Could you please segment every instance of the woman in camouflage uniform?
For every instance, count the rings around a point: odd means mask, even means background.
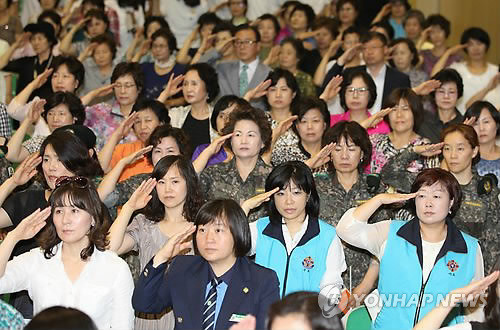
[[[454,220],[459,229],[479,239],[483,252],[484,261],[486,269],[490,269],[500,253],[500,247],[498,243],[498,237],[500,237],[500,225],[499,221],[500,203],[498,198],[499,192],[494,179],[490,176],[480,176],[474,166],[479,160],[479,142],[477,134],[471,126],[463,124],[454,124],[444,129],[441,134],[441,143],[437,144],[408,147],[389,160],[381,172],[382,181],[402,192],[409,192],[412,182],[418,173],[411,173],[406,170],[408,164],[421,155],[430,156],[442,153],[444,158],[440,166],[449,170],[457,179],[460,184],[463,195],[463,202]]]

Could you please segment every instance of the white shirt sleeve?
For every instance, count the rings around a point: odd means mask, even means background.
[[[247,254],[250,256],[255,255],[256,253],[257,235],[258,237],[257,226],[257,221],[256,221],[249,223],[249,224],[251,236],[251,248],[249,253]]]
[[[325,286],[330,284],[343,283],[341,275],[347,268],[344,253],[343,246],[337,234],[329,246],[326,263],[326,270],[321,280],[320,287],[322,288]]]
[[[344,214],[336,227],[337,233],[342,240],[352,245],[366,250],[373,254],[380,260],[382,256],[383,252],[382,246],[386,241],[388,237],[391,222],[390,220],[378,222],[374,224],[369,224],[365,222],[357,220],[353,215],[355,208],[352,208],[347,211]]]
[[[109,305],[111,316],[111,329],[133,329],[134,325],[134,311],[132,305],[132,296],[134,288],[133,280],[128,266],[124,261],[120,260],[119,268],[117,266],[116,280],[115,280],[112,292],[113,296],[113,303]]]
[[[30,289],[31,275],[36,271],[41,252],[38,247],[34,249],[15,257],[7,263],[4,274],[0,279],[0,292],[3,293],[15,292]]]

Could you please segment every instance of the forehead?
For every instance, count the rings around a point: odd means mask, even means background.
[[[58,111],[69,112],[69,110],[66,104],[60,104],[48,110],[48,112],[54,112]]]
[[[240,120],[235,123],[235,125],[234,130],[243,131],[251,131],[260,132],[258,125],[254,122],[255,121],[245,119],[244,120]]]
[[[126,74],[117,78],[115,82],[118,83],[133,83],[135,82],[131,74]]]
[[[236,33],[235,36],[238,39],[246,39],[251,40],[256,38],[256,35],[254,31],[250,29],[244,29],[246,30],[241,30]]]
[[[349,86],[359,86],[366,87],[367,85],[362,77],[359,76],[354,78]]]
[[[107,43],[103,42],[103,43],[98,44],[96,47],[95,51],[110,51],[110,48]]]
[[[457,86],[455,82],[448,81],[450,82],[446,82],[441,85],[441,88],[448,89],[457,89]]]
[[[422,185],[419,189],[419,191],[434,192],[448,193],[446,186],[441,182],[439,181],[432,183],[431,185],[427,184]]]
[[[458,131],[455,131],[448,134],[444,137],[444,142],[448,144],[451,143],[461,144],[462,143],[468,142],[462,133]]]
[[[176,164],[172,164],[164,176],[164,178],[177,177],[182,177],[182,176],[179,170],[177,165]]]
[[[185,80],[201,80],[201,79],[197,71],[198,70],[189,70],[185,75]]]
[[[322,114],[319,109],[315,108],[310,108],[312,109],[307,110],[303,116],[303,118],[321,117],[322,117]]]
[[[176,140],[173,137],[169,136],[167,137],[163,137],[160,142],[156,147],[157,148],[166,148],[164,149],[171,148],[178,148]]]
[[[156,114],[153,110],[149,108],[144,108],[146,109],[140,109],[142,110],[138,111],[138,115],[137,113],[138,118],[144,118],[154,116],[156,118],[157,118]]]
[[[279,79],[276,83],[277,84],[270,86],[273,87],[289,87],[285,78],[283,78],[283,77]]]
[[[157,36],[152,42],[156,44],[167,44],[168,42],[168,40],[162,36]]]

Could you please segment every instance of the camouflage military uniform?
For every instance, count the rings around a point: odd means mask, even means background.
[[[236,167],[235,158],[227,163],[220,163],[206,168],[201,172],[200,177],[203,192],[208,200],[220,198],[230,198],[239,203],[265,191],[265,180],[273,168],[268,165],[259,157],[255,167],[250,173],[245,181],[243,181]],[[259,217],[264,217],[267,213],[263,204],[259,208],[252,210],[249,214],[249,222],[256,221]]]
[[[342,185],[339,183],[335,174],[328,173],[315,176],[316,187],[320,198],[320,218],[332,225],[336,226],[343,214],[349,209],[360,205],[377,194],[385,191],[385,185],[381,183],[378,188],[371,193],[366,180],[367,174],[361,174],[358,180],[349,191],[345,191]],[[344,242],[344,248],[346,262],[348,266],[348,270],[343,275],[344,284],[349,288],[350,283],[353,289],[361,282],[370,264],[370,254],[366,251],[353,246],[349,245]],[[389,206],[387,207],[381,207],[369,220],[369,224],[383,220],[387,220],[391,218],[392,212]],[[351,275],[352,282],[348,281]]]
[[[473,167],[472,171],[473,175],[470,183],[466,185],[461,185],[463,195],[462,199],[461,206],[453,220],[459,229],[471,235],[479,240],[484,259],[485,271],[489,272],[500,252],[500,244],[497,242],[500,237],[500,203],[498,198],[499,192],[498,188],[493,184],[486,183]],[[407,149],[391,159],[382,170],[381,175],[384,182],[403,192],[410,192],[412,184],[418,173],[412,173],[404,170],[409,162],[413,161],[418,155]],[[483,186],[486,185],[485,193],[479,195],[478,190],[479,185]]]
[[[3,154],[0,154],[0,185],[4,183],[10,176],[9,170],[10,171],[13,173],[14,170],[12,164],[7,160]]]
[[[133,193],[139,186],[143,181],[148,179],[151,177],[151,173],[144,173],[135,175],[123,181],[119,182],[115,185],[115,189],[108,195],[104,201],[104,203],[107,207],[110,213],[112,219],[116,218],[117,212],[117,208],[125,204]]]

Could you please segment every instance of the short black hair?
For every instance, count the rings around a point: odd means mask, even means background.
[[[75,94],[68,92],[64,92],[60,91],[52,94],[50,96],[47,100],[47,102],[44,107],[44,111],[41,116],[47,121],[47,115],[50,110],[62,104],[66,106],[74,119],[76,119],[74,123],[78,125],[82,125],[86,117],[85,108],[82,103],[80,99]]]
[[[490,39],[489,35],[484,29],[477,27],[471,27],[467,29],[462,33],[460,43],[464,44],[468,43],[470,39],[476,40],[482,43],[486,46],[486,51],[489,49],[490,45]],[[464,50],[467,52],[467,49]]]
[[[384,46],[386,46],[388,45],[388,41],[385,35],[379,32],[371,31],[367,31],[366,33],[362,34],[360,38],[360,42],[363,44],[368,42],[372,40],[377,40],[381,41]]]
[[[44,10],[38,17],[37,22],[39,23],[44,21],[47,19],[48,19],[54,23],[59,26],[59,32],[61,32],[62,23],[61,22],[61,16],[54,10]]]
[[[383,45],[387,45],[389,41],[393,39],[395,34],[394,28],[386,21],[378,21],[380,22],[373,23],[370,27],[370,29],[378,27],[384,29],[387,35],[386,37],[383,33],[373,31],[369,31],[368,34],[371,32],[372,33],[379,33],[384,36],[384,37],[386,41]],[[366,41],[360,41],[363,43],[371,40],[374,38],[371,38]]]
[[[463,80],[459,72],[454,69],[450,68],[445,68],[434,75],[431,79],[440,81],[441,85],[445,84],[446,83],[455,83],[457,88],[457,99],[460,99],[463,95],[464,86],[463,84]],[[432,92],[431,93],[432,99],[435,99],[435,91],[434,91]]]
[[[211,102],[216,98],[220,91],[218,80],[218,75],[216,70],[212,66],[207,63],[198,63],[190,65],[186,68],[186,74],[190,71],[196,71],[203,82],[204,82],[206,91],[208,96],[207,103]]]
[[[315,31],[321,28],[326,28],[324,29],[328,30],[334,40],[338,35],[339,33],[338,27],[339,29],[339,25],[338,23],[335,19],[328,17],[318,16],[314,21],[311,28],[314,32]]]
[[[414,18],[418,21],[422,29],[426,27],[426,20],[424,15],[422,12],[422,11],[415,9],[410,9],[403,20],[403,27],[405,26],[409,19]]]
[[[113,70],[111,77],[111,83],[115,83],[117,79],[123,76],[131,75],[136,85],[139,95],[142,91],[144,86],[144,74],[139,63],[134,63],[122,62],[117,64]]]
[[[280,46],[282,46],[286,44],[290,44],[295,50],[296,54],[296,56],[299,61],[303,59],[306,54],[306,51],[301,40],[299,40],[293,37],[286,37],[280,42]]]
[[[411,65],[414,67],[418,64],[419,60],[419,54],[413,41],[407,38],[398,38],[394,40],[390,43],[390,47],[393,47],[401,43],[402,43],[406,44],[410,51],[413,57],[411,61]],[[388,61],[392,67],[395,67],[394,61],[392,58]]]
[[[262,141],[264,146],[260,151],[260,156],[271,148],[272,132],[271,125],[266,114],[261,109],[255,108],[250,105],[241,105],[232,111],[230,115],[228,124],[224,128],[224,135],[234,132],[235,125],[240,121],[244,120],[248,120],[254,122],[258,126]],[[225,144],[232,152],[231,139],[227,139]]]
[[[137,100],[133,106],[131,112],[132,113],[150,109],[157,117],[160,122],[164,124],[170,124],[170,118],[168,114],[168,110],[163,103],[153,99],[142,98]]]
[[[182,129],[173,127],[169,125],[163,124],[165,125],[160,125],[154,129],[146,143],[147,146],[152,145],[154,150],[156,146],[160,144],[162,139],[168,137],[172,137],[176,142],[180,152],[180,154],[187,158],[191,158],[192,151],[188,136],[187,136]],[[149,163],[153,166],[152,155],[153,150],[152,150],[145,154],[145,155]]]
[[[349,34],[356,34],[360,37],[361,37],[363,33],[362,29],[354,25],[352,25],[343,31],[342,36],[342,40],[345,40],[345,36]]]
[[[212,32],[214,34],[219,33],[217,32],[228,31],[233,37],[234,35],[235,27],[232,23],[225,21],[221,21],[215,26]]]
[[[357,169],[361,172],[364,167],[368,165],[371,159],[372,151],[372,145],[367,131],[358,123],[354,121],[340,121],[333,126],[327,129],[323,136],[322,142],[322,146],[325,146],[331,143],[338,143],[344,138],[347,142],[350,138],[354,144],[360,148],[363,153],[363,156]],[[329,170],[333,173],[334,169],[330,161],[330,166]]]
[[[168,23],[163,16],[148,16],[145,21],[144,26],[144,37],[147,38],[147,31],[150,24],[154,23],[158,23],[160,26],[160,28],[164,28],[169,30],[170,31],[171,31],[170,27]]]
[[[369,93],[369,100],[367,106],[368,109],[372,107],[376,100],[377,96],[377,92],[375,83],[372,78],[365,70],[361,69],[353,69],[347,76],[343,81],[341,85],[340,96],[340,103],[343,109],[348,110],[346,102],[346,95],[347,89],[352,83],[355,78],[361,78],[367,86]]]
[[[331,118],[328,109],[327,105],[325,101],[316,97],[305,97],[300,100],[296,108],[296,114],[298,117],[294,123],[293,128],[299,138],[300,138],[296,126],[301,120],[305,115],[308,112],[313,109],[318,109],[326,125],[326,128],[330,127]]]
[[[215,26],[221,22],[222,21],[215,13],[211,12],[206,12],[199,17],[197,23],[199,25],[200,29],[205,25],[213,24]]]
[[[255,26],[247,24],[242,24],[235,27],[233,36],[234,34],[235,36],[238,32],[243,31],[249,30],[253,31],[256,37],[256,41],[259,42],[260,42],[261,39],[260,34],[258,30]]]
[[[494,120],[497,128],[496,136],[500,136],[500,113],[490,102],[486,101],[476,101],[468,108],[464,115],[465,119],[475,117],[477,121],[483,109],[488,111]]]
[[[356,0],[339,0],[336,5],[336,10],[337,16],[338,16],[340,9],[347,3],[352,5],[358,14],[360,13],[360,6],[358,1]]]
[[[78,83],[76,90],[84,84],[85,70],[83,65],[75,56],[67,56],[61,55],[54,58],[53,65],[53,70],[52,77],[57,70],[58,70],[60,66],[65,65],[70,73],[74,76]]]
[[[447,39],[450,34],[451,30],[451,25],[450,21],[443,16],[438,14],[434,14],[427,17],[426,24],[427,27],[434,26],[432,25],[438,26],[445,32],[445,36]]]
[[[100,35],[96,36],[90,40],[90,43],[96,43],[97,45],[106,44],[112,54],[112,58],[114,59],[116,57],[117,49],[116,43],[114,39],[110,34],[105,33]]]
[[[67,170],[78,176],[83,176],[91,179],[99,176],[103,176],[104,173],[96,157],[92,157],[89,153],[89,150],[81,139],[69,130],[56,130],[45,139],[40,148],[39,155],[43,158],[47,146],[51,145],[57,155],[59,160]],[[37,168],[40,177],[40,181],[45,188],[49,188],[43,172],[42,163],[40,163]]]
[[[300,4],[295,5],[294,9],[293,9],[290,14],[291,18],[295,12],[298,11],[302,11],[305,15],[307,19],[307,28],[310,29],[316,17],[314,10],[310,5],[302,3],[298,3]]]
[[[281,29],[278,19],[273,15],[268,13],[260,16],[260,17],[257,19],[261,21],[268,20],[272,22],[275,30],[275,35],[278,35]]]
[[[235,103],[239,106],[242,105],[250,106],[250,103],[244,99],[232,94],[227,94],[229,95],[225,95],[218,99],[214,106],[211,118],[210,117],[210,121],[212,128],[216,131],[218,131],[216,121],[218,116],[221,111],[223,111]]]
[[[395,88],[390,94],[384,104],[383,108],[394,107],[398,105],[400,100],[402,99],[406,100],[411,111],[413,116],[413,132],[417,131],[421,124],[423,120],[424,110],[422,103],[419,96],[410,88]],[[384,119],[390,126],[389,116],[390,115],[385,115]]]
[[[31,330],[63,330],[67,329],[80,330],[98,330],[97,326],[89,316],[83,312],[75,308],[59,306],[53,306],[45,309],[33,317],[33,319],[22,329]]]
[[[94,18],[103,21],[106,25],[107,26],[106,30],[109,30],[110,23],[109,19],[103,9],[91,9],[86,13],[85,18]],[[90,24],[90,19],[85,26],[86,31],[87,29],[88,24]]]
[[[292,113],[295,108],[298,101],[300,100],[301,94],[299,86],[293,74],[289,71],[285,69],[277,68],[272,71],[270,71],[268,75],[264,81],[271,80],[270,87],[276,86],[280,79],[285,79],[286,84],[292,91],[295,95],[292,101],[291,105]],[[267,108],[270,109],[270,106],[268,102],[267,98],[264,98]]]
[[[175,166],[186,183],[186,189],[187,193],[183,208],[182,214],[187,221],[194,222],[196,214],[203,203],[203,196],[200,183],[197,175],[190,160],[180,155],[169,155],[160,159],[154,168],[151,177],[157,180],[157,181],[162,180],[169,170],[171,168]],[[157,189],[155,188],[151,194],[152,197],[145,207],[141,211],[148,219],[155,222],[159,222],[163,220],[165,216],[165,207],[158,197]]]
[[[234,255],[237,257],[243,257],[247,255],[251,248],[251,235],[247,217],[239,204],[235,201],[231,199],[216,199],[208,202],[201,207],[195,217],[195,224],[197,228],[204,225],[214,222],[220,222],[224,223],[228,226],[234,242]],[[195,253],[199,255],[196,239],[197,231],[193,235],[193,245]]]
[[[315,184],[311,169],[301,161],[288,161],[273,168],[273,169],[266,179],[265,188],[266,191],[270,191],[278,187],[282,190],[287,188],[291,181],[309,196],[305,207],[306,213],[309,217],[309,221],[318,221],[320,206],[320,201]],[[281,227],[283,217],[276,208],[274,197],[271,197],[268,206],[269,218],[272,224],[277,225]]]
[[[160,37],[164,38],[167,42],[169,49],[170,54],[172,54],[177,48],[177,41],[175,35],[168,29],[164,28],[160,28],[160,29],[154,32],[151,37],[151,41],[154,42],[154,40]]]

